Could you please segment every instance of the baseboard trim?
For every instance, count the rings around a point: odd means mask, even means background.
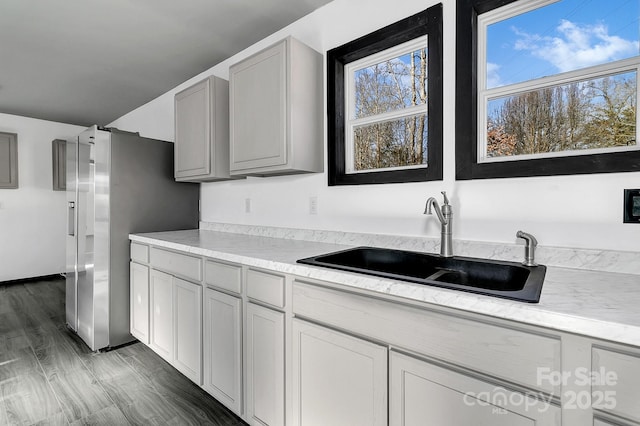
[[[31,282],[55,280],[60,279],[65,277],[65,273],[60,273],[58,274],[54,274],[35,277],[32,277],[12,280],[0,281],[0,285],[11,285]]]

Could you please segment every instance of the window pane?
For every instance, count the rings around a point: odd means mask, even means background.
[[[426,74],[427,64],[427,48],[414,51],[365,68],[358,69],[354,72],[355,84],[355,118],[360,118],[405,108],[411,106],[426,104],[427,90]]]
[[[637,75],[635,71],[526,92],[520,94],[491,100],[488,104],[487,131],[487,157],[500,157],[520,155],[597,149],[637,145],[636,136]]]
[[[387,168],[413,166],[427,164],[427,114],[423,114],[397,120],[382,122],[356,128],[354,132],[354,143],[353,170],[358,171]]]
[[[525,81],[546,76],[637,56],[639,52],[640,30],[638,24],[638,18],[640,14],[640,2],[636,0],[562,0],[541,8],[489,25],[487,29],[487,40],[486,87],[491,88]]]

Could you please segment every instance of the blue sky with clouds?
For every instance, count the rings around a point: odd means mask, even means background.
[[[631,57],[640,54],[640,24],[638,19],[640,14],[640,0],[563,0],[531,12],[491,25],[488,30],[487,69],[487,88],[515,83],[558,73]]]

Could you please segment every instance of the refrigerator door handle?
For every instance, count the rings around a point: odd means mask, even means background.
[[[73,201],[69,201],[68,204],[68,235],[71,236],[75,236],[75,202]]]

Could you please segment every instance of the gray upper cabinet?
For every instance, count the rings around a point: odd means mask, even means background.
[[[180,92],[175,95],[175,179],[179,181],[202,182],[229,179],[229,132],[228,103],[229,89],[227,80],[212,76]]]
[[[18,164],[17,141],[17,134],[0,132],[0,189],[13,189],[18,188]]]
[[[323,133],[322,58],[321,54],[293,38],[289,37],[230,67],[230,170],[232,175],[255,175],[260,176],[323,171]]]
[[[54,191],[66,191],[66,141],[61,139],[56,139],[52,141],[52,169],[53,173],[52,180],[52,186]]]

